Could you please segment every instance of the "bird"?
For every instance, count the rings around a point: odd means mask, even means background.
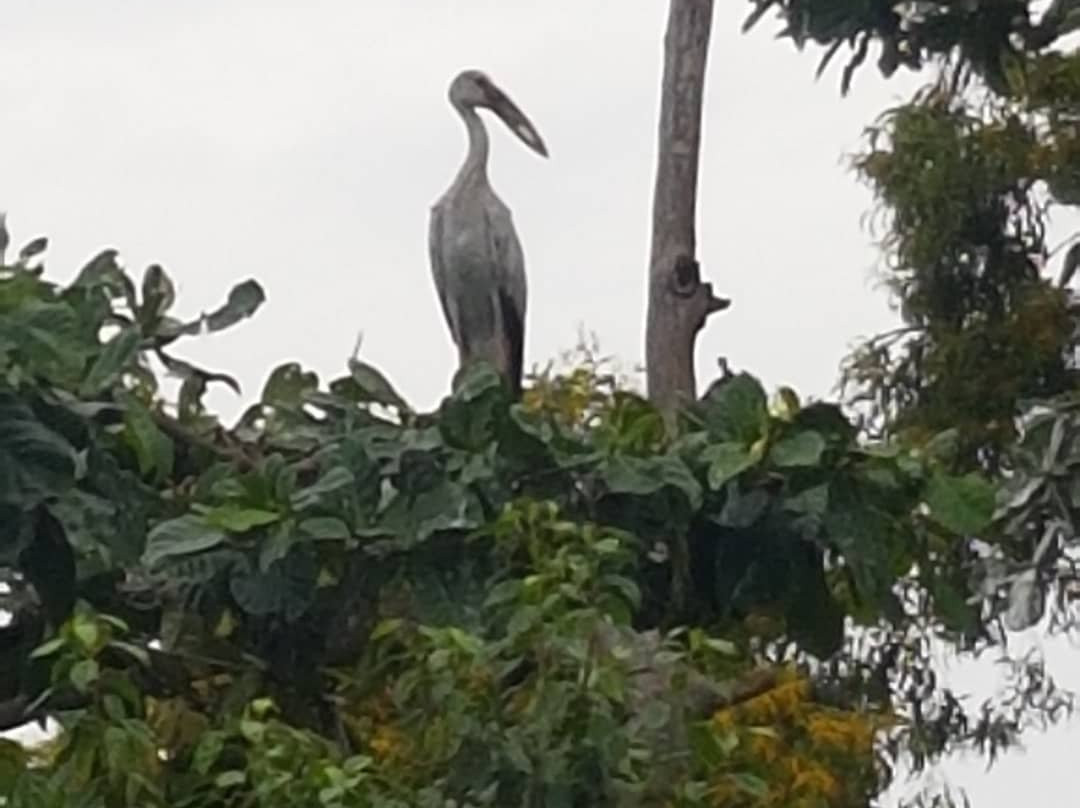
[[[449,189],[432,205],[429,230],[430,260],[435,286],[459,359],[459,369],[476,360],[484,360],[496,368],[516,398],[521,392],[524,336],[527,290],[523,251],[513,223],[510,209],[494,192],[487,175],[489,137],[477,109],[491,110],[529,148],[546,159],[548,149],[534,126],[514,102],[482,70],[463,70],[450,83],[448,100],[465,123],[469,146],[463,163]]]

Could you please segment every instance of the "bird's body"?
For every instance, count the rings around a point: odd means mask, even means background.
[[[523,253],[509,209],[495,193],[487,178],[488,136],[475,108],[482,105],[493,109],[533,150],[547,154],[541,139],[518,108],[481,73],[466,70],[451,84],[450,101],[466,123],[469,139],[468,156],[451,186],[432,208],[429,235],[430,258],[437,292],[462,366],[478,359],[494,364],[517,395],[521,385],[527,288]]]
[[[458,349],[461,366],[473,359],[483,359],[491,363],[505,375],[515,390],[520,387],[527,288],[523,256],[508,207],[493,193],[478,192],[466,205],[447,204],[448,200],[439,201],[432,209],[430,235],[437,288],[450,329]]]

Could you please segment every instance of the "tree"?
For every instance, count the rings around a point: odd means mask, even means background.
[[[695,255],[696,193],[706,59],[713,12],[713,0],[672,0],[664,43],[664,60],[658,145],[658,163],[654,196],[646,333],[646,361],[647,385],[650,398],[668,412],[695,396],[694,347],[697,334],[710,314],[727,307],[729,301],[714,296],[711,285],[702,281]]]
[[[847,40],[856,48],[844,75],[845,87],[872,40],[880,43],[882,72],[889,73],[898,52],[915,68],[932,56],[943,60],[943,73],[912,101],[888,112],[872,130],[867,150],[854,161],[857,172],[873,187],[881,204],[891,283],[905,326],[865,342],[848,361],[844,376],[854,400],[867,406],[875,428],[917,446],[947,427],[955,438],[953,468],[1003,470],[1011,496],[1001,507],[1008,516],[1001,553],[971,565],[1009,626],[1022,629],[1040,619],[1049,594],[1057,594],[1057,619],[1071,627],[1071,569],[1067,559],[1076,543],[1076,524],[1064,493],[1053,494],[1034,479],[1034,456],[1066,481],[1074,474],[1067,450],[1071,426],[1066,414],[1080,387],[1076,363],[1078,305],[1072,286],[1080,252],[1073,234],[1052,249],[1047,236],[1050,212],[1078,206],[1076,103],[1080,95],[1080,51],[1063,49],[1060,38],[1075,30],[1080,19],[1072,2],[1052,2],[1035,21],[1030,3],[906,4],[874,12],[854,7],[828,12],[810,3],[760,1],[749,23],[776,7],[787,24],[784,32],[801,45],[809,37],[827,48],[822,64]],[[1056,425],[1054,439],[1043,432],[1049,417]]]
[[[1031,3],[927,3],[822,5],[800,0],[757,0],[748,26],[775,8],[784,22],[783,34],[800,46],[811,40],[825,48],[819,72],[846,42],[853,54],[841,77],[844,91],[874,42],[880,47],[879,69],[887,76],[900,64],[916,69],[933,60],[941,66],[928,86],[907,103],[890,110],[871,130],[867,149],[855,159],[855,168],[877,194],[890,283],[904,321],[902,328],[867,340],[849,359],[843,373],[851,402],[863,409],[873,430],[912,447],[940,444],[942,429],[948,429],[951,468],[990,472],[1004,483],[989,541],[968,543],[953,562],[977,583],[985,640],[997,646],[1007,629],[1018,630],[1043,622],[1052,629],[1074,630],[1076,626],[1074,557],[1078,534],[1073,415],[1078,388],[1076,360],[1077,302],[1072,286],[1079,254],[1073,233],[1056,247],[1048,240],[1049,214],[1077,206],[1076,115],[1080,54],[1060,41],[1080,20],[1072,2],[1053,2],[1037,19]],[[1029,718],[1053,717],[1062,704],[1030,704]]]

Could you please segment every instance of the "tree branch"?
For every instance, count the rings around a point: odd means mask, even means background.
[[[710,314],[730,306],[730,301],[714,296],[711,285],[702,281],[695,255],[695,208],[705,71],[713,8],[713,0],[671,0],[666,36],[658,146],[658,161],[654,195],[646,342],[646,373],[649,398],[665,411],[672,411],[680,401],[693,399],[696,386],[693,362],[695,338]]]

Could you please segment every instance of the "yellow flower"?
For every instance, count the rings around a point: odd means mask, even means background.
[[[831,800],[836,798],[840,793],[840,786],[836,778],[826,769],[813,761],[803,758],[796,757],[792,759],[793,766],[797,771],[792,781],[791,788],[792,792],[802,792],[808,796],[819,796]]]
[[[752,758],[767,764],[772,764],[780,757],[782,744],[780,740],[775,734],[765,731],[759,731],[750,733],[748,740],[748,748]]]
[[[749,723],[760,724],[770,724],[795,717],[801,706],[809,695],[809,683],[803,679],[797,679],[782,684],[743,703],[738,711],[745,716]]]
[[[392,725],[381,724],[376,727],[374,735],[369,745],[374,756],[381,761],[402,757],[406,744],[404,735]]]

